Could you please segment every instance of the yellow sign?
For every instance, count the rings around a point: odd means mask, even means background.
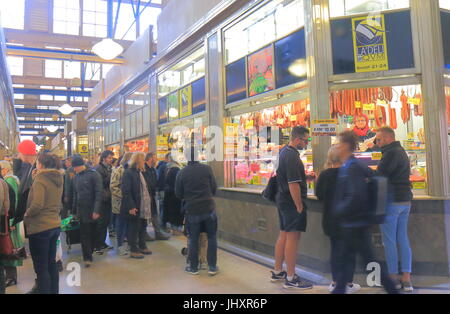
[[[297,121],[297,116],[295,115],[291,115],[290,117],[290,121],[294,122]]]
[[[380,152],[375,152],[377,153],[372,153],[372,160],[381,160],[382,158],[382,153]]]
[[[180,90],[179,93],[180,115],[181,118],[186,117],[192,115],[192,86],[190,85]]]
[[[413,182],[412,184],[412,188],[415,190],[425,190],[427,187],[427,183],[425,182]]]
[[[368,111],[376,110],[375,109],[375,104],[373,103],[369,103],[371,104],[364,104],[363,106],[363,110]]]
[[[355,108],[360,109],[358,108],[362,108],[362,103],[360,101],[356,101],[355,104]]]
[[[308,163],[312,163],[313,161],[313,156],[312,155],[308,155],[306,156],[307,162]]]
[[[388,53],[387,49],[386,30],[384,15],[376,15],[354,18],[352,20],[352,27],[355,63],[355,70],[357,73],[362,72],[384,71],[389,70]]]
[[[157,136],[157,145],[167,145],[168,143],[168,137],[162,136]]]
[[[87,155],[88,153],[88,145],[86,144],[79,144],[78,149],[78,153],[81,155]]]
[[[420,105],[421,100],[418,98],[408,98],[408,104],[416,105]]]

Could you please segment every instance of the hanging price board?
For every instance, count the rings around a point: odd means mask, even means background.
[[[312,127],[312,136],[336,136],[337,134],[337,120],[335,119],[331,119],[327,120],[313,120]]]

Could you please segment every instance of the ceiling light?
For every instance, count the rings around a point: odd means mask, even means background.
[[[58,127],[54,125],[51,125],[47,127],[47,129],[50,133],[54,133],[55,132],[59,129]]]
[[[70,115],[72,112],[73,114],[74,108],[69,104],[65,104],[57,109],[64,115]]]
[[[106,38],[104,39],[93,46],[92,51],[94,53],[104,60],[110,60],[114,59],[118,56],[123,52],[123,47],[112,39],[110,38]]]
[[[304,59],[298,59],[292,63],[288,70],[291,74],[297,77],[305,77],[307,74],[306,64],[306,60]]]
[[[178,118],[179,114],[177,109],[175,108],[170,108],[169,111],[169,117],[172,118]]]

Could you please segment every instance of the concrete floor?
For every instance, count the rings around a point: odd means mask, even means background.
[[[221,250],[218,254],[218,264],[221,271],[216,277],[209,277],[206,271],[201,271],[200,275],[194,276],[184,272],[185,258],[181,254],[181,248],[186,245],[186,239],[181,235],[168,241],[149,242],[149,248],[153,251],[153,255],[147,257],[143,260],[133,260],[127,257],[119,257],[113,250],[102,256],[95,256],[93,266],[88,269],[81,267],[81,287],[71,287],[67,285],[66,280],[69,274],[67,270],[60,274],[60,292],[64,294],[205,294],[285,294],[289,293],[304,294],[328,294],[327,286],[323,284],[304,292],[284,290],[281,283],[274,284],[269,281],[269,268],[249,260]],[[33,285],[35,277],[30,257],[23,267],[19,268],[18,286],[6,289],[7,294],[21,294],[27,292]],[[64,251],[64,265],[72,262],[82,263],[80,245],[75,245],[69,255]],[[445,284],[437,288],[416,290],[416,293],[450,293],[450,288]],[[380,294],[384,292],[380,289],[372,288],[362,288],[361,294]]]

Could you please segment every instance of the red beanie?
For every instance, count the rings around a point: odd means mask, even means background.
[[[36,149],[36,145],[33,141],[29,140],[25,140],[21,142],[20,142],[18,146],[18,152],[24,155],[33,155],[33,156],[37,155]]]

